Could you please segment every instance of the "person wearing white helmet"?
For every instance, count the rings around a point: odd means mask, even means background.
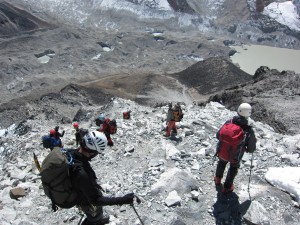
[[[248,119],[251,115],[252,109],[251,105],[247,103],[241,103],[243,104],[239,104],[241,105],[239,106],[237,111],[238,115],[242,116]]]
[[[78,194],[77,205],[86,214],[86,218],[82,223],[82,225],[98,224],[97,225],[105,224],[109,223],[109,217],[103,215],[103,206],[112,205],[133,204],[134,194],[132,193],[127,194],[122,197],[108,197],[103,195],[101,191],[101,187],[97,183],[97,179],[96,175],[89,162],[93,158],[104,151],[107,145],[107,141],[106,136],[102,133],[98,131],[86,131],[80,141],[80,147],[73,152],[73,160],[75,164],[70,173],[71,180],[74,187]]]
[[[233,181],[238,172],[238,168],[240,167],[240,161],[243,156],[244,152],[253,153],[256,149],[256,139],[254,131],[251,126],[248,125],[248,119],[251,115],[252,109],[251,105],[247,103],[243,103],[238,106],[237,113],[238,115],[227,121],[225,123],[220,129],[217,133],[216,136],[219,141],[217,147],[217,151],[216,155],[218,155],[219,159],[214,179],[216,187],[220,187],[222,184],[221,182],[227,163],[230,162],[230,167],[228,170],[227,174],[222,191],[225,194],[232,192],[234,189]],[[220,132],[222,128],[223,128],[225,124],[233,124],[237,125],[242,129],[243,141],[239,145],[241,150],[238,157],[236,161],[229,161],[220,156],[221,155],[220,151],[222,148],[222,141],[220,137]],[[227,155],[232,154],[230,151]],[[230,150],[225,150],[228,151]]]

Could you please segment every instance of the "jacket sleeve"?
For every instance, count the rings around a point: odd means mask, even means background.
[[[246,143],[245,148],[246,146],[246,152],[253,153],[256,149],[256,144],[257,140],[256,139],[255,134],[252,128],[251,128],[248,135],[247,140],[246,138]]]
[[[104,124],[101,124],[98,130],[100,132],[104,132],[105,128],[104,130]]]
[[[83,199],[85,199],[84,202],[86,202],[99,206],[120,205],[124,204],[128,204],[128,203],[124,197],[109,197],[103,196],[103,195],[99,188],[99,185],[97,185],[96,180],[93,178],[94,176],[91,172],[90,177],[83,169],[79,169],[77,172],[72,174],[72,179],[75,185],[74,185]]]
[[[124,201],[123,197],[112,197],[102,196],[97,199],[97,200],[94,204],[98,206],[105,206],[118,205],[127,204]]]

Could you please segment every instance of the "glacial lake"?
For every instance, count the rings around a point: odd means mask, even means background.
[[[246,45],[242,46],[229,46],[238,52],[231,56],[232,63],[239,65],[240,69],[250,74],[250,75],[254,75],[255,71],[261,66],[267,66],[271,69],[277,69],[278,71],[289,70],[294,71],[300,74],[300,50],[296,50],[283,48],[272,47],[259,45]]]

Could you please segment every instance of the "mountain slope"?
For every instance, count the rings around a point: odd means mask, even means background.
[[[21,8],[18,8],[18,6],[10,4],[6,1],[2,1],[0,4],[0,38],[7,37],[9,37],[19,35],[30,32],[36,32],[40,30],[47,29],[55,27],[48,22],[47,22],[33,15],[27,11]]]
[[[292,71],[284,71],[280,72],[276,70],[271,70],[267,67],[262,67],[257,70],[253,80],[242,85],[230,88],[222,91],[217,95],[211,96],[209,100],[222,102],[226,107],[233,110],[235,108],[242,102],[250,102],[253,107],[253,118],[258,121],[262,121],[271,126],[278,132],[282,133],[295,134],[299,134],[300,119],[299,110],[300,112],[300,107],[298,103],[300,102],[300,76]]]
[[[180,82],[188,87],[192,87],[196,89],[200,94],[205,95],[211,94],[227,88],[242,84],[248,82],[252,80],[252,76],[239,69],[239,68],[224,58],[217,57],[213,57],[206,60],[197,63],[178,73],[172,75],[180,81]]]

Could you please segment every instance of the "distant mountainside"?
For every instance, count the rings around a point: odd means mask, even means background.
[[[15,5],[9,4],[8,2],[4,1],[0,3],[0,38],[3,37],[7,37],[19,35],[30,32],[33,32],[44,29],[48,29],[54,26],[49,23],[38,18],[29,12],[23,9],[19,8]]]
[[[283,71],[271,70],[266,67],[259,68],[251,81],[247,82],[243,85],[239,85],[223,90],[219,93],[210,97],[208,101],[216,101],[221,102],[229,109],[235,109],[240,102],[249,102],[253,107],[253,119],[264,122],[274,128],[277,132],[294,135],[299,133],[300,121],[300,87],[300,75],[296,74],[292,71]]]
[[[247,74],[225,58],[217,57],[213,57],[206,60],[197,63],[178,73],[172,75],[180,81],[180,82],[188,87],[192,87],[196,89],[201,95],[206,95],[218,92],[221,90],[248,82],[254,78],[251,75]]]
[[[233,109],[241,101],[248,101],[255,105],[254,117],[273,126],[277,131],[292,133],[296,132],[295,127],[298,123],[294,122],[298,108],[293,106],[298,98],[298,91],[291,84],[298,85],[297,75],[287,72],[280,81],[280,72],[275,72],[274,80],[269,80],[268,75],[258,82],[230,62],[229,57],[233,50],[228,45],[236,45],[257,43],[274,46],[281,46],[298,49],[300,45],[298,33],[258,12],[254,0],[241,1],[237,0],[175,1],[152,1],[133,1],[117,0],[90,1],[10,0],[12,1],[0,0],[0,77],[1,81],[0,90],[1,97],[0,104],[0,127],[6,127],[14,123],[19,123],[28,117],[27,111],[31,103],[38,104],[48,97],[57,101],[57,111],[61,111],[65,104],[80,105],[81,96],[88,96],[88,101],[97,102],[108,101],[110,97],[116,96],[133,100],[145,105],[160,105],[171,101],[204,104],[210,99],[214,99]],[[76,93],[74,99],[64,99],[63,92],[70,89],[64,87],[77,87],[71,91]],[[45,106],[40,110],[49,111],[49,119],[53,111]],[[277,84],[287,86],[283,92]],[[274,89],[275,94],[269,93]],[[291,105],[279,107],[290,103]]]

